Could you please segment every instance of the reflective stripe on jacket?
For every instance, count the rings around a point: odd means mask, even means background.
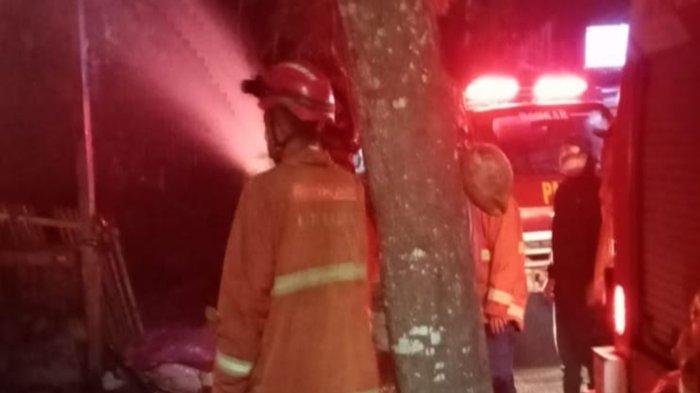
[[[244,188],[240,199],[226,253],[218,306],[220,316],[214,389],[215,393],[261,392],[289,393],[298,392],[330,392],[349,393],[371,391],[378,387],[378,377],[367,312],[369,297],[366,275],[366,241],[363,188],[353,175],[334,164],[326,152],[307,149],[283,160],[276,168],[252,179]]]
[[[508,208],[504,215],[499,217],[489,216],[472,205],[471,212],[472,240],[477,294],[482,301],[485,315],[491,315],[506,318],[514,322],[522,329],[524,325],[525,307],[528,295],[525,268],[524,246],[522,242],[522,229],[518,204],[511,196],[508,204]]]

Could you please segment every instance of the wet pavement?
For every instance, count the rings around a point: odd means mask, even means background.
[[[516,388],[518,393],[562,393],[562,373],[560,367],[539,367],[537,368],[531,368],[516,370],[515,373]],[[379,391],[382,393],[398,393],[394,386],[385,386]]]
[[[533,368],[516,370],[515,374],[516,386],[519,393],[562,393],[562,370],[558,367],[540,367],[538,368]]]
[[[562,393],[562,379],[563,375],[559,363],[559,359],[554,342],[552,302],[544,297],[540,292],[529,296],[525,320],[525,330],[519,334],[516,340],[515,361],[516,370],[515,377],[518,393]]]

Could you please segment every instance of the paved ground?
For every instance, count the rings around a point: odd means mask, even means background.
[[[519,369],[515,371],[516,386],[519,393],[563,393],[562,381],[563,375],[560,367],[546,367]],[[584,382],[581,387],[581,393],[596,393],[592,390],[589,391],[585,383],[588,379],[587,373],[584,370],[581,375]]]
[[[518,393],[562,393],[562,373],[560,367],[544,367],[540,368],[535,368],[516,370],[515,376]]]
[[[532,368],[516,370],[515,376],[517,389],[518,393],[562,393],[562,381],[561,383],[562,374],[559,367],[541,367],[539,368]],[[397,393],[396,389],[391,386],[386,386],[381,389],[381,393]]]
[[[555,348],[553,330],[553,316],[552,303],[541,294],[531,294],[528,300],[528,305],[525,320],[525,330],[517,336],[516,342],[515,359],[516,369],[515,376],[518,393],[562,393],[562,373],[559,365],[559,358]]]

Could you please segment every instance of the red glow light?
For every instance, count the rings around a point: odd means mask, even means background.
[[[618,335],[624,335],[626,328],[626,306],[625,293],[623,287],[617,284],[614,291],[614,320],[615,330]]]
[[[571,99],[581,96],[588,88],[588,84],[584,79],[577,76],[568,75],[553,76],[544,76],[538,79],[533,89],[534,95],[537,100],[544,101],[553,101]]]
[[[516,97],[520,89],[520,86],[517,80],[511,77],[497,76],[485,76],[476,79],[469,84],[464,94],[465,98],[472,103],[481,104],[504,102],[512,100]]]

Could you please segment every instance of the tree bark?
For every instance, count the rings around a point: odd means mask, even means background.
[[[351,84],[358,104],[358,119],[369,176],[371,198],[377,213],[385,299],[400,391],[404,393],[449,392],[490,392],[491,388],[480,306],[473,287],[473,268],[469,250],[467,199],[461,187],[455,147],[457,139],[456,120],[460,113],[459,104],[440,63],[435,24],[422,0],[379,1],[375,0],[338,0],[344,29],[349,43]]]

